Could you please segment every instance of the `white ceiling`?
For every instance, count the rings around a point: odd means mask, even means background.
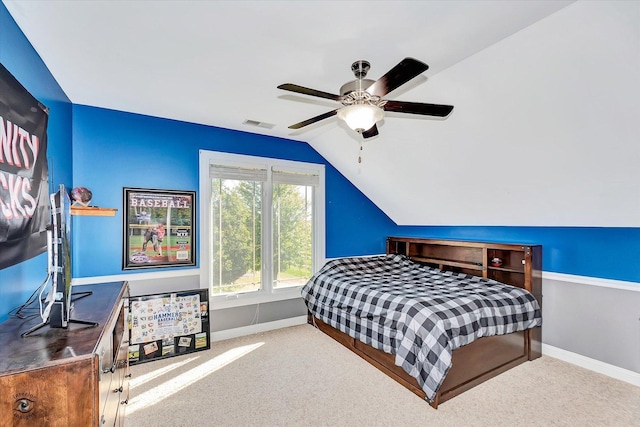
[[[569,1],[327,1],[24,1],[2,0],[9,11],[73,103],[107,108],[305,141],[315,148],[356,185],[378,173],[357,165],[358,138],[334,117],[294,133],[287,126],[336,108],[338,103],[277,90],[277,85],[287,82],[337,94],[341,85],[354,78],[349,66],[356,60],[364,59],[372,63],[368,78],[377,79],[406,56],[414,57],[429,64],[429,70],[385,98],[408,101],[455,104],[453,95],[438,91],[433,76],[573,3]],[[413,145],[411,152],[399,152],[394,145],[400,137],[410,141],[424,136],[426,127],[442,124],[435,120],[391,113],[379,127],[380,136],[367,141],[382,150],[377,157],[391,159],[401,169],[404,157],[428,155],[427,148]],[[243,125],[246,119],[274,124],[272,129]],[[377,200],[374,192],[364,191],[380,206],[391,205],[395,200]]]

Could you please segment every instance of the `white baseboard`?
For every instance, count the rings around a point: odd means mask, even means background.
[[[593,371],[631,384],[640,387],[640,373],[622,368],[565,350],[542,343],[542,353],[543,355],[559,359],[564,361]]]
[[[219,341],[262,332],[293,326],[301,325],[307,323],[307,316],[305,315],[281,320],[257,324],[226,330],[210,333],[211,342]]]

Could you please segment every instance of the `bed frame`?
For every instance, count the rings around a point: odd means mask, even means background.
[[[538,245],[526,245],[455,241],[404,237],[388,237],[387,242],[387,254],[403,254],[416,261],[437,267],[443,270],[459,272],[492,279],[528,290],[534,295],[542,308],[541,279],[541,262],[542,248]],[[452,366],[431,405],[435,409],[441,403],[528,360],[533,360],[541,356],[541,326],[524,331],[505,335],[484,337],[453,351]],[[421,398],[427,398],[415,379],[394,363],[395,356],[374,348],[324,323],[308,313],[308,322],[357,354]],[[495,258],[499,258],[501,262],[491,262]]]

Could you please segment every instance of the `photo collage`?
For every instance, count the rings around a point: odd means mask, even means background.
[[[133,364],[205,350],[210,348],[210,336],[208,290],[203,289],[160,294],[130,297],[129,326],[130,334],[129,357],[129,363]]]

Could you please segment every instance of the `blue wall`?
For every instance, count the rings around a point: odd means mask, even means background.
[[[130,187],[188,190],[199,190],[199,153],[201,149],[326,164],[326,256],[333,257],[362,254],[382,253],[385,249],[385,237],[397,228],[393,222],[322,157],[306,143],[213,127],[86,106],[73,105],[73,168],[74,186],[86,186],[93,192],[92,204],[119,209],[116,217],[74,217],[74,277],[85,277],[122,274],[122,188]]]
[[[47,156],[49,160],[50,181],[56,185],[63,183],[68,186],[71,182],[72,171],[71,164],[71,130],[72,110],[70,102],[45,65],[21,31],[3,4],[0,2],[0,61],[31,94],[50,109],[48,128],[48,143]],[[24,302],[46,277],[47,258],[45,253],[28,261],[0,270],[0,322],[6,319],[8,311]]]

